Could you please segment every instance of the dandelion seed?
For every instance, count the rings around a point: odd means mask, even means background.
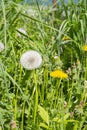
[[[0,43],[0,52],[4,50],[5,48],[3,43],[1,41]]]
[[[87,51],[87,45],[85,45],[81,48],[85,51]]]
[[[69,36],[65,36],[61,39],[64,41],[71,40]]]
[[[29,51],[28,51],[23,54],[22,55],[20,59],[20,62],[25,69],[30,70],[37,68],[39,68],[39,66],[40,66],[42,62],[42,58],[40,54],[36,51],[32,50],[31,50]]]
[[[62,71],[60,70],[56,70],[50,73],[51,78],[52,77],[59,78],[68,78],[68,75]]]
[[[16,29],[21,33],[18,33],[18,36],[22,36],[19,34],[22,33],[25,35],[27,34],[25,30],[21,28],[18,28],[20,29]]]

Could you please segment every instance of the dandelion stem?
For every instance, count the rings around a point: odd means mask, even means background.
[[[62,130],[64,130],[64,103],[63,90],[63,85],[61,85],[61,90],[60,88],[61,93],[60,91],[61,97],[61,111],[62,109],[61,114],[61,127],[60,125],[61,129]]]
[[[35,87],[36,91],[35,96],[35,103],[34,116],[34,124],[36,119],[36,114],[38,106],[38,95],[37,82],[37,74],[35,72],[34,77]]]
[[[30,101],[32,102],[29,103],[28,114],[28,122],[30,122],[30,115],[31,107],[34,95],[35,91],[35,88],[33,88],[33,90]]]
[[[41,95],[42,99],[42,103],[44,100],[44,92],[46,92],[45,94],[47,95],[47,90],[48,78],[48,67],[46,66],[44,70],[44,84],[43,84],[41,89],[41,93],[42,97]]]
[[[5,47],[6,49],[6,41],[7,43],[6,36],[7,38],[6,33],[6,20],[5,7],[4,0],[2,0],[2,7],[3,11],[4,23],[4,37]]]
[[[28,82],[25,89],[24,95],[26,95],[24,96],[23,109],[22,109],[22,122],[21,122],[21,130],[24,130],[24,114],[25,114],[25,105],[27,100],[27,93],[28,93]],[[26,72],[26,74],[25,75],[28,75],[29,77],[28,77],[28,81],[29,81],[30,75],[32,73],[29,71],[29,72]],[[29,74],[28,74],[29,73]],[[25,76],[26,77],[26,76]]]
[[[59,88],[61,83],[61,79],[62,78],[58,79],[56,84],[57,88],[56,91],[56,95],[57,99],[54,100],[56,100],[55,104],[56,102],[55,107],[57,105],[58,108],[58,102],[59,92]]]
[[[85,80],[87,80],[87,51],[86,54],[86,62],[85,60],[86,64],[85,62],[86,66],[86,68],[85,71],[86,69],[85,74]]]
[[[17,96],[14,100],[14,107],[15,105],[14,112],[14,120],[16,120],[17,108]]]
[[[74,84],[74,80],[72,78],[71,88],[69,94],[70,92],[69,97],[69,108],[71,105],[71,101],[73,90]]]

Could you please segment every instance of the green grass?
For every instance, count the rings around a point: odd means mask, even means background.
[[[87,23],[87,5],[85,4],[86,0],[80,0],[78,4],[74,4],[70,0],[67,6],[62,0],[60,0],[62,5],[58,5],[55,9],[51,6],[45,8],[42,6],[37,5],[31,6],[24,4],[22,5],[12,1],[8,1],[2,0],[0,6],[0,41],[4,43],[5,49],[0,54],[0,125],[2,128],[2,130],[8,130],[12,129],[10,123],[12,120],[16,122],[16,126],[15,130],[77,130],[87,130],[87,68],[87,53],[82,50],[83,45],[87,44],[87,29],[86,31]],[[23,53],[28,50],[34,50],[39,51],[43,59],[41,67],[35,70],[26,70],[21,66],[20,62],[20,58]],[[68,73],[68,79],[62,79],[54,78],[50,76],[50,72],[57,69],[60,69]],[[22,34],[24,33],[18,31],[18,27],[26,30],[27,34]],[[64,36],[67,36],[71,39],[64,41],[63,39]],[[35,10],[33,14],[28,11]]]

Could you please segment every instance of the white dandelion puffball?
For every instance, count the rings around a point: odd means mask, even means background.
[[[25,35],[27,34],[25,30],[21,28],[17,29],[17,30]],[[18,36],[22,36],[19,34],[18,32]]]
[[[5,48],[3,43],[1,41],[0,43],[0,52],[4,50]]]
[[[39,68],[39,66],[40,66],[42,62],[42,58],[40,54],[36,51],[32,50],[28,51],[22,54],[21,59],[20,57],[20,62],[23,67],[28,70],[33,70],[31,69]]]

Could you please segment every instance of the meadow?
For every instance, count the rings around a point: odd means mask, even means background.
[[[1,0],[0,9],[0,130],[71,130],[87,130],[87,7],[86,0],[79,0],[79,2],[75,4],[72,0],[67,3],[67,4],[62,1],[64,0],[59,0],[60,4],[55,7],[51,5],[47,6],[39,5],[38,1],[36,4],[31,6],[25,3],[20,4],[17,0],[13,1],[14,0]]]

